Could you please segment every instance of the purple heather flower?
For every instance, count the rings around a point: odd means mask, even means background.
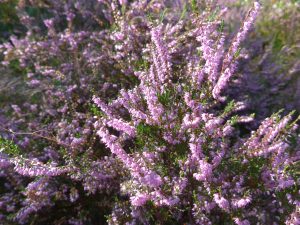
[[[242,220],[239,218],[234,218],[234,222],[238,225],[250,225],[250,222],[249,221],[245,219],[246,220]]]
[[[249,204],[251,202],[251,198],[249,197],[245,197],[247,198],[241,198],[243,199],[236,200],[233,202],[233,206],[238,208],[242,208]]]
[[[254,8],[251,9],[246,19],[245,20],[243,25],[237,34],[235,38],[230,47],[229,51],[226,56],[224,60],[223,65],[222,72],[215,86],[214,85],[213,94],[214,98],[222,100],[224,99],[220,97],[221,92],[224,90],[233,74],[236,69],[236,63],[234,62],[234,58],[238,51],[241,44],[245,39],[250,30],[250,29],[253,25],[258,14],[260,10],[260,3],[256,1],[254,4]]]
[[[214,193],[214,200],[218,206],[222,209],[227,212],[229,212],[230,208],[230,206],[228,200],[227,200],[223,197],[216,193],[215,195]]]
[[[148,194],[142,193],[138,193],[140,194],[136,194],[136,195],[131,197],[130,199],[133,206],[138,207],[144,205],[149,199],[150,201],[150,196]]]
[[[212,169],[212,165],[208,163],[204,160],[200,160],[199,162],[198,160],[199,166],[200,173],[199,171],[199,173],[195,173],[193,174],[194,178],[200,181],[205,181],[211,179],[213,171]]]

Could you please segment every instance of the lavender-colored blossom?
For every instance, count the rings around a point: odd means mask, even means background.
[[[251,49],[259,35],[248,36],[261,5],[256,1],[236,35],[232,34],[226,16],[230,9],[220,10],[213,4],[203,4],[198,1],[158,1],[90,0],[66,1],[52,0],[50,5],[47,1],[37,4],[32,1],[20,1],[16,8],[24,29],[19,30],[0,46],[1,68],[5,85],[0,93],[3,106],[0,110],[1,135],[0,172],[0,223],[41,224],[63,223],[76,224],[168,224],[175,221],[180,224],[214,224],[231,223],[247,225],[251,223],[264,224],[295,224],[299,215],[297,168],[299,158],[299,129],[292,113],[282,118],[278,112],[265,119],[266,115],[273,113],[274,96],[283,87],[281,82],[266,89],[265,82],[252,83],[253,77],[269,79],[264,72],[278,74],[269,68],[265,69],[266,59],[260,60],[256,53],[266,51]],[[24,75],[24,79],[15,79],[23,84],[11,87],[16,82],[6,82],[6,73],[10,79]],[[249,48],[241,49],[244,40],[249,40]],[[260,98],[263,89],[271,94]],[[237,79],[231,79],[238,70]],[[256,112],[255,117],[249,113]]]
[[[221,209],[223,209],[223,210],[228,212],[230,210],[230,206],[228,200],[227,200],[223,197],[218,194],[214,194],[214,200]]]
[[[227,85],[230,79],[234,73],[236,69],[236,63],[234,62],[234,58],[237,53],[239,48],[241,44],[245,39],[251,28],[260,10],[260,3],[256,1],[254,5],[253,9],[250,10],[247,17],[244,22],[243,25],[237,34],[235,38],[230,47],[229,51],[225,57],[222,68],[222,72],[214,88],[212,93],[215,98],[220,98],[220,95],[223,90]]]

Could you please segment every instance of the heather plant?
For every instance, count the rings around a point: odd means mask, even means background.
[[[92,104],[91,99],[94,93],[104,98],[114,96],[119,87],[129,87],[135,83],[129,75],[138,65],[142,47],[148,36],[143,33],[148,29],[144,22],[147,17],[143,7],[148,7],[149,13],[161,8],[160,4],[150,5],[146,2],[132,4],[132,8],[122,13],[123,2],[71,1],[61,5],[61,1],[19,1],[17,8],[20,19],[28,31],[23,38],[11,36],[10,41],[1,44],[2,62],[1,72],[16,76],[21,85],[15,85],[12,79],[6,83],[6,89],[1,89],[2,104],[1,121],[1,135],[4,141],[12,139],[18,146],[19,154],[12,154],[6,151],[1,154],[2,161],[1,168],[3,180],[3,202],[1,208],[3,222],[34,223],[95,223],[103,221],[111,206],[111,202],[118,192],[120,182],[125,176],[117,161],[107,153],[97,140],[92,125],[99,110]],[[43,213],[47,208],[52,216],[46,218]],[[96,205],[90,203],[93,198]],[[81,22],[87,17],[86,23]],[[97,214],[97,209],[103,213]],[[65,211],[69,209],[67,217]]]
[[[247,38],[261,6],[257,1],[246,16],[239,31],[231,38],[222,19],[227,10],[209,3],[193,1],[91,1],[23,1],[18,3],[18,12],[27,32],[23,38],[13,37],[1,46],[3,71],[20,74],[31,93],[26,93],[27,100],[9,99],[10,104],[4,103],[1,115],[0,164],[1,171],[0,202],[0,221],[5,224],[114,224],[224,224],[228,223],[243,224],[297,224],[299,220],[299,139],[296,113],[275,113],[264,120],[260,110],[257,115],[251,114],[254,110],[247,97],[248,87],[243,89],[237,76],[242,58],[246,58],[242,45]]]
[[[71,1],[63,4],[59,1],[19,1],[16,8],[21,22],[27,30],[23,37],[11,36],[9,41],[1,44],[2,70],[8,76],[16,76],[21,85],[11,82],[5,83],[5,89],[1,89],[1,95],[3,108],[1,114],[1,132],[5,150],[1,155],[2,160],[3,194],[2,220],[7,223],[14,221],[18,223],[34,223],[38,224],[49,223],[95,223],[103,221],[119,191],[119,184],[127,174],[120,167],[120,163],[111,156],[98,141],[92,126],[96,116],[102,115],[91,101],[92,94],[106,98],[114,96],[119,88],[130,87],[138,80],[130,74],[136,69],[144,67],[145,63],[140,61],[143,47],[150,37],[148,20],[167,20],[160,11],[165,6],[164,2],[150,3],[146,2],[134,2],[129,6],[126,2],[94,1]],[[12,139],[17,145],[15,146],[7,145],[6,141]],[[42,211],[50,210],[51,217],[45,217]],[[18,148],[18,155],[9,151]],[[94,199],[95,205],[89,202]],[[67,208],[68,216],[64,215]],[[101,214],[95,214],[98,209]]]
[[[254,115],[247,116],[239,113],[246,107],[243,103],[228,99],[225,94],[236,68],[236,58],[242,43],[250,29],[260,8],[259,2],[255,2],[244,21],[242,26],[226,51],[224,47],[224,34],[218,29],[222,23],[215,21],[193,21],[194,29],[189,30],[189,38],[199,43],[200,56],[188,53],[184,62],[177,62],[172,56],[180,50],[163,41],[165,36],[169,38],[168,32],[171,27],[154,26],[151,31],[152,44],[148,48],[150,65],[146,71],[139,71],[135,73],[140,82],[138,86],[127,90],[121,90],[118,98],[108,104],[94,96],[94,101],[104,114],[95,124],[100,139],[115,156],[120,160],[130,173],[128,179],[121,184],[121,190],[124,195],[129,197],[129,201],[117,203],[109,220],[109,224],[153,224],[158,221],[162,224],[176,223],[201,224],[264,224],[281,223],[294,224],[299,222],[298,208],[299,178],[296,171],[299,157],[299,137],[294,132],[298,129],[292,113],[282,117],[277,113],[264,120],[256,131],[243,130],[243,123],[251,123]]]

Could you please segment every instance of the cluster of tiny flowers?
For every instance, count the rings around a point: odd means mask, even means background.
[[[247,39],[261,8],[259,1],[254,2],[237,33],[233,35],[225,33],[224,23],[221,19],[227,12],[226,8],[217,8],[208,2],[204,11],[199,13],[200,1],[187,1],[184,7],[183,1],[111,0],[86,0],[66,1],[54,0],[41,3],[22,1],[16,6],[22,23],[26,31],[19,37],[11,36],[9,41],[0,45],[1,71],[23,76],[23,84],[28,90],[24,95],[25,101],[15,99],[0,110],[0,181],[0,223],[35,224],[190,224],[235,224],[239,225],[262,224],[299,224],[299,177],[298,164],[300,157],[300,137],[295,112],[269,114],[267,118],[248,113],[256,110],[248,103],[247,91],[233,78],[238,70],[243,44]],[[242,90],[239,96],[232,94],[237,90]]]
[[[115,97],[120,87],[130,87],[132,75],[139,62],[143,47],[151,36],[147,18],[148,12],[158,16],[165,3],[151,4],[146,1],[137,1],[130,4],[126,1],[114,1],[80,0],[63,2],[56,0],[46,3],[38,3],[34,1],[19,1],[16,6],[23,33],[17,36],[12,34],[7,42],[0,42],[0,71],[22,79],[22,87],[19,91],[20,99],[11,97],[12,101],[6,103],[0,114],[1,125],[0,134],[2,138],[15,141],[19,149],[18,155],[1,152],[0,159],[1,176],[4,181],[0,186],[4,191],[3,197],[16,196],[2,202],[10,202],[11,208],[4,207],[0,209],[1,218],[0,223],[9,223],[13,221],[20,223],[29,223],[33,220],[38,223],[60,223],[64,220],[71,224],[90,224],[105,220],[105,214],[94,217],[91,213],[111,210],[112,204],[111,196],[119,195],[120,183],[126,176],[127,172],[122,169],[119,161],[106,150],[104,145],[99,144],[93,125],[100,110],[91,102],[93,94],[106,98]],[[22,195],[20,186],[26,187],[29,180],[45,176],[52,182],[44,187],[50,194],[32,201],[33,195]],[[107,122],[109,126],[114,126],[131,136],[135,135],[134,130],[123,120],[119,118]],[[56,216],[45,219],[42,210],[51,210]],[[96,209],[83,205],[94,198]],[[147,185],[153,181],[154,174],[148,172]],[[75,211],[64,216],[64,207],[70,208]],[[138,173],[138,163],[132,165]],[[12,97],[16,94],[12,87]],[[56,208],[56,203],[62,206]],[[48,202],[43,204],[38,201]]]

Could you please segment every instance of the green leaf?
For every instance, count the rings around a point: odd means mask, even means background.
[[[183,9],[180,16],[179,21],[180,21],[186,17],[187,9],[187,4],[185,3],[183,7]]]
[[[234,53],[234,57],[235,59],[238,58],[241,52],[241,49],[243,48],[238,48],[238,50]]]
[[[226,106],[222,115],[225,116],[232,112],[235,106],[235,101],[233,100],[229,102]]]
[[[165,17],[166,13],[168,10],[167,8],[162,11],[164,12],[161,12],[160,16],[159,23],[162,23]]]
[[[215,21],[215,19],[216,19],[218,14],[220,10],[218,6],[218,8],[212,12],[208,18],[208,21],[211,22]]]
[[[218,28],[218,32],[222,33],[224,30],[225,23],[223,19],[222,18],[221,23]]]

